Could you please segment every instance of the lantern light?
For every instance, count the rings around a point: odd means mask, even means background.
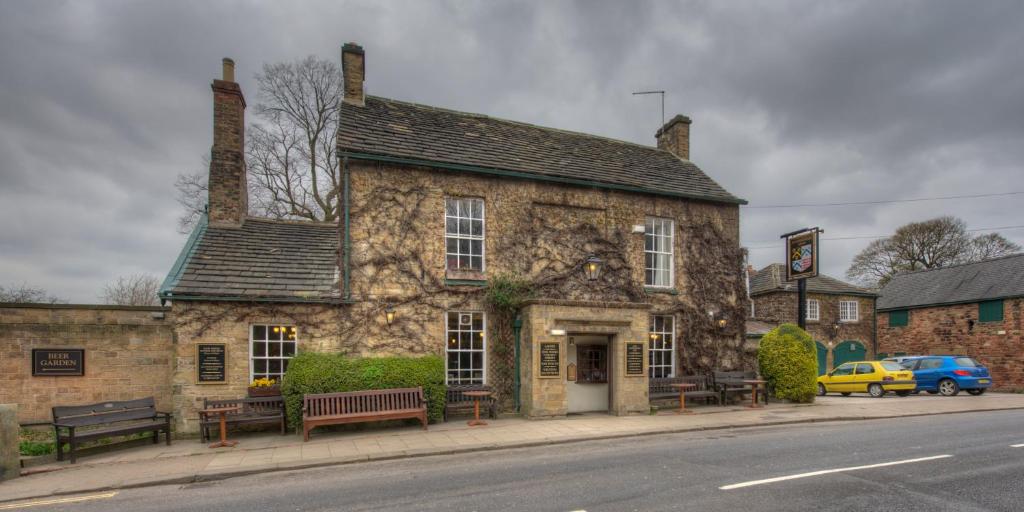
[[[591,255],[585,260],[584,267],[585,274],[588,280],[593,281],[597,280],[600,276],[601,268],[603,261],[595,255]]]
[[[390,306],[386,306],[384,311],[385,315],[386,324],[391,325],[395,319],[396,313],[395,309]]]

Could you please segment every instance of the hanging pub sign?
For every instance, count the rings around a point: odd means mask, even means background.
[[[626,376],[642,376],[644,373],[644,342],[627,342],[625,345],[625,372]]]
[[[32,349],[32,376],[84,376],[84,349]]]
[[[784,235],[786,242],[786,276],[788,281],[810,278],[818,276],[818,261],[819,251],[818,238],[820,231],[817,227]]]
[[[221,384],[226,382],[226,344],[222,343],[198,343],[196,346],[196,380],[197,384]]]

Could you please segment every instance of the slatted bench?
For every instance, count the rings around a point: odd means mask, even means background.
[[[742,380],[752,380],[758,378],[756,371],[714,371],[714,382],[721,395],[723,403],[729,403],[729,397],[739,395],[741,400],[744,395],[752,393],[753,389],[751,385],[743,383]],[[760,393],[766,403],[767,405],[767,393]]]
[[[463,393],[467,391],[484,391],[493,392],[493,388],[484,384],[459,384],[447,386],[445,409],[444,410],[444,421],[448,421],[448,417],[454,413],[465,412],[471,414],[474,412],[474,397],[464,395]],[[490,397],[479,398],[482,408],[486,408],[491,419],[497,419],[497,401],[492,394]]]
[[[57,461],[64,460],[63,443],[67,442],[70,446],[70,463],[76,463],[76,450],[80,442],[108,437],[144,432],[153,432],[153,444],[158,442],[160,431],[165,433],[167,446],[171,444],[171,413],[156,411],[154,397],[149,397],[141,399],[126,401],[112,401],[80,406],[58,406],[52,408],[53,422],[56,438]]]
[[[203,399],[203,409],[239,406],[239,411],[226,412],[226,425],[257,424],[275,424],[280,426],[281,435],[286,434],[286,421],[283,397],[278,396],[274,397],[253,397],[219,400]],[[201,442],[209,442],[211,428],[219,428],[220,421],[219,414],[208,415],[200,412]]]
[[[399,419],[419,418],[425,431],[428,423],[426,401],[421,387],[415,388],[401,388],[304,395],[302,412],[303,418],[303,433],[304,441],[309,441],[309,434],[312,429],[318,426]]]
[[[685,391],[685,399],[704,399],[707,404],[712,400],[721,405],[721,395],[715,388],[711,375],[686,375],[688,376],[657,378],[649,379],[649,400],[672,399],[678,401],[679,389],[670,384],[687,383],[694,383],[695,387]]]

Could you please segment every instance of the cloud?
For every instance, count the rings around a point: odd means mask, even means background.
[[[692,117],[692,159],[732,192],[757,204],[837,202],[1021,190],[1024,130],[1024,5],[1014,2],[915,1],[880,4],[873,2],[478,2],[83,2],[0,2],[0,268],[0,284],[27,282],[74,301],[94,302],[105,283],[126,273],[166,274],[185,239],[175,232],[174,179],[178,173],[199,171],[211,140],[210,80],[218,75],[221,56],[236,59],[242,89],[255,101],[253,74],[262,64],[314,55],[337,61],[341,43],[358,40],[367,50],[367,89],[374,94],[652,144],[661,116],[657,98],[630,95],[640,89],[666,89],[666,116],[684,112]],[[742,211],[742,241],[753,249],[752,262],[759,267],[782,258],[777,235],[804,225],[820,225],[829,237],[887,234],[900,224],[950,213],[964,218],[971,228],[1024,224],[1019,195],[1002,198],[848,207],[772,210],[749,208]],[[868,240],[825,241],[825,271],[841,277],[851,258]],[[1024,230],[1007,230],[1005,236],[1024,244]]]

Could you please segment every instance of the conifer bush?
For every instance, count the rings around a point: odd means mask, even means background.
[[[776,398],[799,403],[812,403],[815,397],[818,373],[816,347],[810,335],[795,324],[783,324],[762,336],[758,351],[758,361],[762,378],[768,381],[768,388]]]

